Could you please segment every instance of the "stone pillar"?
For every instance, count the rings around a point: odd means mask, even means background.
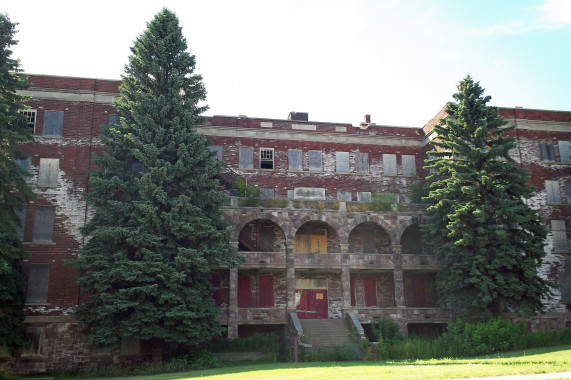
[[[229,275],[229,295],[228,318],[228,338],[238,338],[238,307],[237,303],[238,297],[238,268],[231,268]]]
[[[295,302],[295,247],[294,243],[288,242],[286,245],[286,287],[287,309],[287,313],[295,311],[296,307]]]
[[[406,311],[406,307],[404,291],[404,283],[402,265],[403,267],[402,253],[401,255],[402,245],[391,245],[391,249],[393,254],[394,271],[393,269],[394,283],[394,290],[395,292],[394,297],[397,309],[397,322],[402,333],[407,335]]]
[[[343,299],[343,303],[342,307],[343,313],[352,310],[351,304],[350,281],[350,268],[348,262],[348,252],[349,244],[344,244],[340,244],[341,254],[341,280]]]

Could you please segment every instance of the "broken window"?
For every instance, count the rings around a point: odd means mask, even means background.
[[[272,148],[260,148],[260,168],[263,169],[274,169],[274,149]]]
[[[396,154],[383,154],[383,171],[385,175],[396,175],[397,173],[396,158]]]
[[[57,185],[57,180],[59,168],[59,159],[40,158],[39,170],[38,179],[38,186],[45,186],[52,187]]]
[[[402,165],[403,175],[408,176],[415,176],[416,174],[416,169],[415,156],[413,155],[402,155]]]
[[[355,152],[355,169],[356,173],[359,173],[364,174],[369,173],[369,158],[368,153]]]
[[[559,181],[555,181],[547,180],[545,182],[545,186],[547,197],[547,203],[561,203],[561,198],[559,186]]]
[[[252,169],[253,167],[253,147],[241,147],[243,146],[239,147],[239,167],[241,168],[248,169]]]
[[[548,140],[544,141],[540,141],[539,143],[540,147],[541,160],[544,161],[554,161],[554,151],[552,141]]]
[[[26,301],[26,303],[47,303],[48,294],[49,278],[49,264],[31,264],[29,268],[28,283]]]
[[[39,242],[42,241],[49,242],[53,241],[54,222],[55,216],[55,206],[36,206],[34,213],[34,222],[33,241]]]
[[[564,220],[551,220],[551,226],[553,238],[553,244],[555,251],[568,252],[568,245],[566,229],[565,222]]]
[[[321,171],[323,170],[322,165],[322,151],[310,150],[308,153],[309,172],[310,171]]]
[[[289,149],[288,152],[288,169],[290,170],[301,171],[303,170],[302,159],[302,151],[299,149]]]
[[[20,110],[19,112],[24,115],[27,121],[27,127],[31,130],[29,131],[33,134],[35,130],[36,120],[36,116],[37,112],[38,111],[29,109],[30,110]]]
[[[336,172],[344,173],[348,173],[350,171],[349,166],[349,152],[337,152],[335,153],[336,157]]]
[[[63,119],[64,111],[45,111],[44,118],[44,125],[43,136],[58,137],[62,137],[63,123]]]

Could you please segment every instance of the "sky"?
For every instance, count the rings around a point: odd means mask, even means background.
[[[196,73],[201,74],[208,94],[206,102],[210,108],[204,115],[246,115],[252,117],[286,119],[290,111],[309,112],[309,121],[321,121],[358,124],[370,113],[373,122],[382,125],[421,127],[437,113],[452,97],[460,80],[469,75],[481,84],[492,97],[490,105],[571,111],[571,0],[211,0],[115,1],[53,0],[27,0],[23,1],[5,1],[0,9],[19,25],[12,57],[20,59],[22,69],[27,73],[109,79],[120,79],[135,39],[141,35],[149,21],[165,6],[177,14],[188,44],[188,51],[196,56]]]

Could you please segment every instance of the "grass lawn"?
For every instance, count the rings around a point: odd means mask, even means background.
[[[278,363],[238,366],[181,373],[123,378],[136,380],[151,379],[188,379],[198,377],[211,380],[236,379],[260,380],[265,379],[324,379],[328,380],[336,378],[345,379],[438,379],[526,374],[571,371],[571,345],[548,348],[533,349],[467,359],[438,359],[411,361],[343,362],[299,363]]]

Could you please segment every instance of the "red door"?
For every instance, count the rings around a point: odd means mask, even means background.
[[[274,279],[273,275],[259,275],[258,278],[258,307],[274,307]]]
[[[238,307],[247,308],[251,307],[252,303],[252,297],[251,276],[242,276],[238,275]]]
[[[327,289],[303,289],[301,292],[300,301],[297,307],[297,314],[300,319],[328,319],[328,308]]]
[[[362,279],[364,298],[364,304],[366,307],[377,306],[376,277],[363,277]]]

